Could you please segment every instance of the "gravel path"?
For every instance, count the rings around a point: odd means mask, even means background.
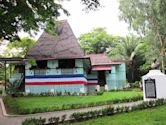
[[[2,109],[0,106],[0,125],[21,125],[22,121],[27,118],[31,118],[33,117],[38,118],[40,117],[45,118],[49,119],[48,118],[57,116],[61,117],[62,115],[66,114],[68,120],[69,118],[72,113],[79,112],[84,112],[96,110],[99,110],[107,107],[109,105],[105,105],[103,106],[99,106],[86,108],[76,109],[69,110],[57,111],[53,112],[39,113],[26,115],[14,116],[3,116]],[[144,101],[139,101],[135,102],[125,103],[117,104],[113,104],[113,107],[122,106],[130,106],[137,105],[143,102]]]

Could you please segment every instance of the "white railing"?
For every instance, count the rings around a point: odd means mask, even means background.
[[[35,69],[34,71],[34,75],[46,75],[47,71],[46,69]]]
[[[61,69],[61,74],[74,74],[74,69]]]

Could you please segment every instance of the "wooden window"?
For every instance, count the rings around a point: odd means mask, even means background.
[[[37,67],[37,68],[42,69],[46,69],[47,67],[47,60],[44,60],[40,61],[36,61]]]
[[[47,60],[39,60],[41,61],[36,61],[36,66],[32,66],[30,69],[30,70],[37,69],[47,69]]]
[[[61,69],[66,68],[75,68],[75,59],[63,59],[59,60],[59,68],[63,68]]]

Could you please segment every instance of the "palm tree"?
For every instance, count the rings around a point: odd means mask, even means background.
[[[137,63],[140,63],[136,61],[136,56],[138,55],[139,51],[139,49],[142,45],[139,39],[133,36],[131,37],[126,37],[124,41],[120,42],[118,42],[114,48],[112,48],[109,54],[112,59],[114,60],[118,60],[125,61],[127,66],[127,73],[128,81],[130,82],[134,82],[135,80],[135,74],[136,70],[135,66],[137,66],[136,62]]]

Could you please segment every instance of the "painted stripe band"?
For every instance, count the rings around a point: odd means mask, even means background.
[[[40,78],[38,79],[43,78],[71,78],[80,77],[84,77],[84,75],[82,74],[76,74],[72,75],[42,75],[28,76],[24,77],[27,79],[31,79]]]
[[[68,85],[75,84],[73,85],[82,84],[87,84],[87,82],[83,81],[73,81],[71,82],[29,82],[24,84],[27,85]]]

